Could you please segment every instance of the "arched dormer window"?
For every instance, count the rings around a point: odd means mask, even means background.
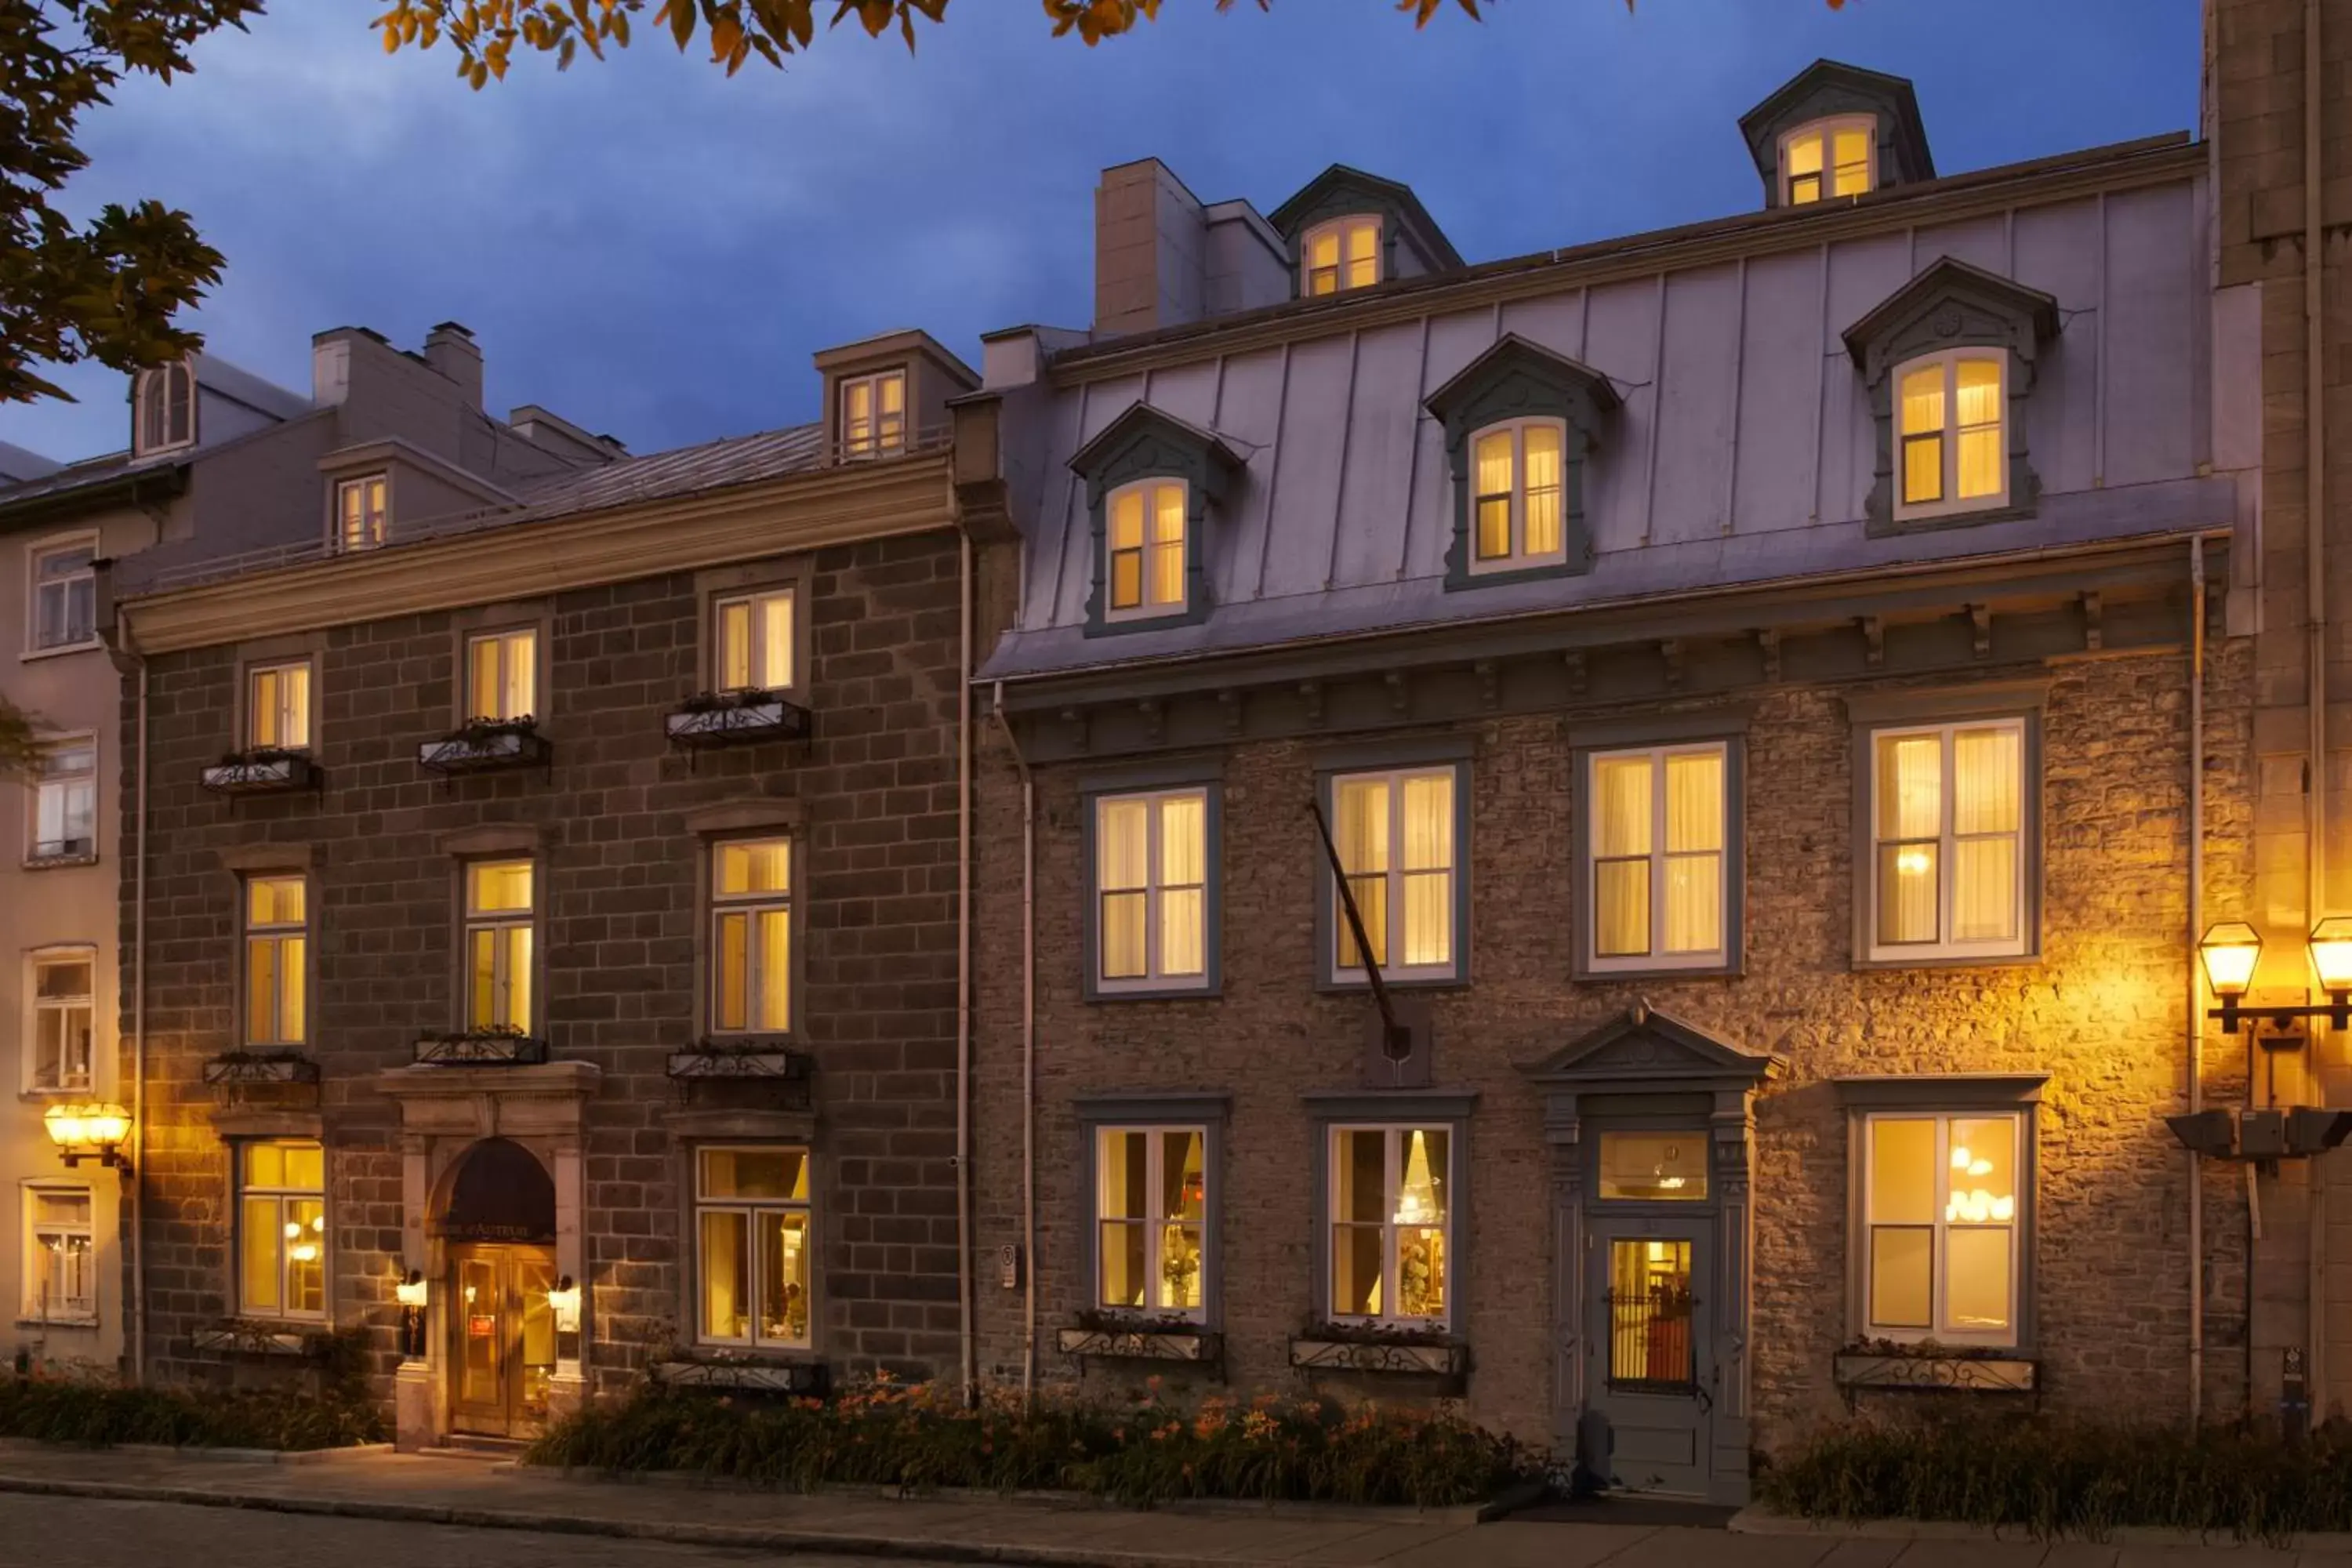
[[[1213,434],[1139,402],[1123,412],[1070,458],[1069,467],[1085,479],[1093,545],[1092,584],[1087,605],[1087,635],[1142,631],[1201,621],[1209,614],[1204,531],[1241,460]]]
[[[1308,230],[1301,240],[1301,290],[1305,296],[1315,297],[1374,286],[1381,281],[1382,224],[1378,215],[1359,215],[1329,220]]]
[[[1787,132],[1780,141],[1781,205],[1806,205],[1831,197],[1848,197],[1864,195],[1876,188],[1876,120],[1870,116],[1843,116],[1811,121]]]
[[[2008,477],[2003,437],[2007,352],[2000,349],[1954,349],[1927,354],[1902,363],[1895,370],[1902,450],[1894,515],[1900,521],[2003,506],[2007,500]]]
[[[194,386],[191,364],[184,360],[141,371],[134,384],[133,455],[142,456],[192,444],[194,438]]]
[[[1454,538],[1447,555],[1446,587],[1459,589],[1527,578],[1584,572],[1591,563],[1591,542],[1583,501],[1586,462],[1598,447],[1602,422],[1620,401],[1607,377],[1580,363],[1509,333],[1424,400],[1444,428],[1455,489]]]

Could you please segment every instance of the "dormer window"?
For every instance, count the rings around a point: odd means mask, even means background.
[[[1866,194],[1875,188],[1875,121],[1866,117],[1852,117],[1811,122],[1782,137],[1780,166],[1783,179],[1783,205],[1811,205],[1831,196],[1850,197]]]
[[[1106,616],[1120,619],[1182,613],[1186,600],[1186,538],[1187,485],[1181,479],[1156,479],[1125,486],[1112,494],[1108,502],[1108,596]]]
[[[194,438],[194,386],[191,364],[183,361],[142,371],[135,383],[133,447],[135,455],[143,456],[192,444]]]
[[[1600,445],[1607,417],[1620,401],[1609,379],[1590,367],[1508,332],[1423,400],[1443,428],[1454,489],[1454,538],[1446,555],[1448,591],[1584,571],[1591,564],[1592,545],[1584,506],[1585,469]]]
[[[1902,448],[1899,497],[1895,513],[1898,520],[2000,506],[2006,502],[2007,481],[2003,426],[2005,352],[1952,350],[1906,362],[1897,370]]]
[[[845,379],[838,384],[839,440],[844,458],[864,458],[899,452],[906,445],[906,374],[902,369]]]
[[[1470,570],[1475,573],[1559,563],[1565,555],[1562,528],[1564,424],[1553,418],[1511,420],[1479,431],[1474,438],[1473,474],[1476,489],[1475,540]]]
[[[388,476],[379,473],[337,482],[335,546],[342,552],[358,552],[380,547],[386,542],[388,524]]]
[[[1070,459],[1069,467],[1084,479],[1096,552],[1086,635],[1149,630],[1203,619],[1210,611],[1203,528],[1223,501],[1229,480],[1244,465],[1217,436],[1140,402],[1120,413]]]
[[[1376,215],[1339,218],[1308,230],[1302,242],[1303,291],[1309,298],[1378,285],[1381,280],[1381,221]]]

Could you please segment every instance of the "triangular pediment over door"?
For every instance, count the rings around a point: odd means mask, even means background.
[[[1590,1093],[1679,1091],[1751,1088],[1786,1066],[1776,1055],[1750,1051],[1710,1031],[1638,1004],[1523,1069],[1531,1081],[1547,1088]]]

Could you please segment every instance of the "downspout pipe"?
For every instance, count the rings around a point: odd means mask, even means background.
[[[1013,759],[1021,781],[1022,819],[1023,1079],[1022,1103],[1024,1237],[1020,1272],[1024,1291],[1023,1396],[1025,1405],[1034,1398],[1037,1359],[1037,1301],[1035,1278],[1037,1210],[1035,1141],[1036,1108],[1035,1079],[1034,837],[1034,790],[1033,774],[1005,714],[1003,680],[995,682],[991,713]]]
[[[145,1278],[143,1193],[148,1166],[148,1121],[145,1098],[147,1031],[146,977],[150,804],[150,684],[147,660],[137,649],[128,621],[113,620],[102,633],[110,659],[119,674],[136,682],[134,722],[136,756],[131,817],[136,847],[131,864],[132,872],[131,1107],[132,1115],[131,1164],[125,1191],[130,1252],[128,1373],[134,1387],[146,1383],[145,1342],[148,1310]]]
[[[2203,902],[2204,645],[2207,592],[2202,536],[2190,541],[2190,610],[2189,721],[2187,988],[2188,1003],[2186,1027],[2187,1110],[2191,1116],[2201,1110],[2201,1049],[2205,1006],[2202,968],[2198,948],[2204,923]],[[2200,1153],[2188,1149],[2189,1355],[2188,1411],[2192,1432],[2201,1424],[2204,1369],[2202,1172]]]
[[[958,750],[959,754],[956,1146],[955,1154],[959,1269],[960,1366],[964,1401],[969,1407],[978,1400],[972,1217],[971,1143],[973,1005],[972,946],[973,787],[973,547],[969,531],[959,530],[959,613],[960,624]]]
[[[2307,795],[2307,921],[2314,924],[2330,913],[2328,881],[2327,606],[2324,541],[2327,521],[2326,468],[2328,447],[2325,405],[2323,173],[2323,67],[2321,0],[2304,0],[2304,259],[2306,372],[2305,510],[2309,756]],[[2306,1371],[2315,1406],[2324,1410],[2328,1382],[2325,1362],[2326,1237],[2326,1157],[2308,1161],[2309,1205],[2306,1336]],[[2322,1032],[2315,1019],[2309,1037],[2308,1093],[2325,1104]]]

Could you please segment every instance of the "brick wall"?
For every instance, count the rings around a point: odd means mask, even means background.
[[[1473,1416],[1548,1442],[1551,1400],[1549,1177],[1538,1094],[1517,1072],[1645,996],[1659,1008],[1791,1063],[1758,1100],[1753,1353],[1759,1440],[1768,1446],[1840,1409],[1829,1360],[1845,1336],[1846,1122],[1825,1079],[1842,1074],[2043,1071],[2036,1300],[2050,1405],[2116,1416],[2175,1417],[2186,1406],[2189,1295],[2185,1161],[2158,1118],[2179,1108],[2184,1075],[2186,659],[2147,655],[2057,665],[2047,703],[2045,957],[2037,963],[1856,973],[1851,967],[1851,730],[1835,689],[1779,687],[1760,691],[1747,749],[1747,973],[1742,978],[1571,984],[1570,824],[1577,804],[1563,726],[1549,716],[1472,722],[1473,984],[1436,1000],[1436,1085],[1475,1091],[1467,1271],[1456,1299],[1475,1361],[1467,1393]],[[1311,743],[1238,743],[1224,755],[1223,997],[1090,1005],[1082,1000],[1079,767],[1038,772],[1038,1365],[1047,1381],[1078,1375],[1052,1342],[1086,1300],[1076,1096],[1118,1090],[1217,1089],[1232,1095],[1221,1225],[1228,1377],[1243,1391],[1287,1385],[1286,1339],[1310,1314],[1315,1259],[1310,1166],[1318,1143],[1300,1093],[1355,1086],[1369,999],[1313,991],[1312,889],[1324,866],[1299,809],[1314,785]],[[983,1247],[1022,1240],[1018,799],[1004,747],[991,737],[981,807],[981,1015],[979,1241]],[[2249,662],[2240,645],[2218,655],[2208,705],[2209,900],[2239,895],[2250,876],[2243,747]],[[2242,1345],[2242,1217],[2227,1172],[2209,1178],[2208,1342]],[[982,1280],[982,1371],[1001,1379],[1022,1372],[1022,1296]],[[2234,1093],[2235,1058],[2209,1061],[2208,1095]],[[1096,1387],[1119,1389],[1152,1369],[1095,1366]]]
[[[150,1362],[162,1376],[221,1376],[221,1363],[190,1352],[189,1334],[228,1310],[229,1173],[199,1064],[236,1045],[237,881],[220,856],[257,841],[310,847],[316,958],[310,1050],[323,1069],[338,1320],[369,1322],[388,1354],[403,1205],[396,1111],[366,1080],[410,1060],[415,1037],[453,1025],[455,863],[442,838],[486,824],[535,824],[544,834],[539,912],[551,1056],[595,1062],[604,1076],[587,1113],[585,1246],[598,1342],[590,1353],[597,1384],[614,1388],[682,1329],[681,1171],[660,1115],[677,1101],[666,1054],[693,1043],[698,843],[683,820],[693,807],[759,795],[798,800],[807,847],[799,892],[806,909],[796,1045],[814,1055],[821,1243],[817,1351],[837,1368],[953,1373],[958,1349],[955,1173],[958,552],[952,534],[824,549],[808,580],[814,739],[687,758],[667,748],[662,716],[698,685],[696,581],[683,574],[563,594],[550,601],[552,768],[440,782],[418,770],[416,748],[450,730],[456,637],[450,615],[411,616],[332,628],[320,638],[316,754],[328,781],[319,795],[226,803],[198,789],[198,770],[232,746],[236,651],[225,647],[153,658],[147,1218]]]

